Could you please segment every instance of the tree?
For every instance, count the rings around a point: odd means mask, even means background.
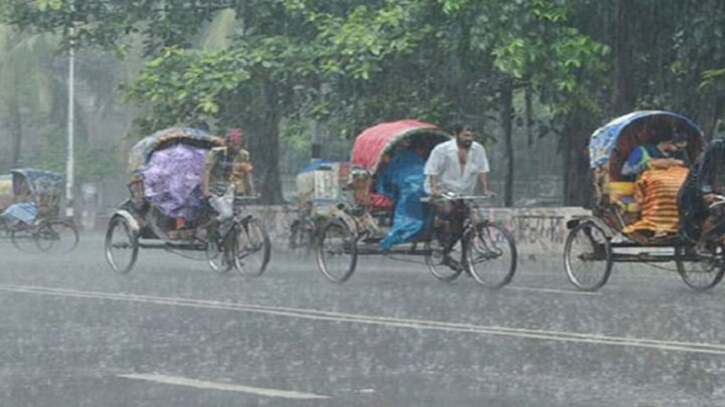
[[[229,0],[170,2],[141,1],[85,2],[62,0],[8,0],[1,5],[4,21],[42,31],[62,33],[63,43],[119,48],[112,44],[129,33],[143,38],[148,62],[138,82],[128,87],[129,99],[145,107],[140,127],[148,130],[172,124],[191,124],[205,120],[216,130],[242,125],[247,127],[268,202],[279,201],[278,162],[280,132],[300,135],[310,119],[324,122],[331,133],[350,138],[369,125],[384,120],[415,117],[444,125],[463,120],[504,140],[506,160],[505,204],[513,204],[515,174],[528,164],[513,157],[518,117],[524,117],[529,145],[534,144],[533,129],[540,126],[558,135],[565,168],[565,203],[587,204],[588,170],[586,147],[590,133],[606,120],[632,109],[654,108],[674,110],[696,118],[710,132],[725,108],[718,73],[725,63],[722,41],[725,3],[715,0],[660,3],[642,0],[609,2],[586,0],[475,1],[465,0],[335,0],[291,0],[253,1]]]
[[[34,34],[22,33],[6,25],[0,25],[0,89],[4,89],[0,94],[0,123],[7,123],[11,141],[9,167],[16,167],[22,162],[21,155],[24,129],[23,125],[24,117],[29,115],[36,120],[43,116],[50,114],[53,108],[54,80],[50,65],[53,41],[52,36],[45,34]],[[23,110],[30,113],[23,114]]]

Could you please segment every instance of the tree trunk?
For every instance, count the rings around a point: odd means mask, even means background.
[[[11,138],[11,153],[10,162],[11,168],[15,168],[19,166],[21,160],[22,144],[22,138],[23,134],[22,127],[22,119],[16,97],[11,97],[8,108],[9,110],[9,130]]]
[[[563,130],[562,139],[562,149],[564,156],[564,204],[567,206],[573,206],[590,207],[592,198],[592,180],[591,169],[589,165],[589,160],[588,145],[590,132],[578,117],[574,114],[569,117],[565,120],[566,125]]]
[[[257,120],[251,121],[246,137],[254,168],[253,173],[256,190],[261,196],[261,202],[265,204],[276,204],[283,203],[283,199],[279,169],[279,129],[280,117],[275,109],[274,98],[268,90],[265,95],[264,112]]]
[[[532,89],[530,85],[527,85],[525,89],[525,124],[527,135],[527,139],[528,145],[530,148],[533,144],[534,137],[533,136],[533,110]]]
[[[703,109],[708,113],[705,121],[703,122],[706,139],[710,141],[716,136],[718,131],[717,127],[721,117],[725,109],[725,96],[721,96],[710,99],[711,105],[709,108]]]
[[[513,100],[513,87],[511,81],[506,81],[501,92],[501,120],[505,142],[505,152],[507,164],[507,170],[505,180],[504,203],[506,207],[512,207],[514,198],[514,150],[512,136]]]
[[[635,30],[632,26],[635,21],[631,16],[631,9],[632,5],[630,0],[617,0],[616,7],[615,40],[615,88],[613,104],[613,110],[615,114],[623,114],[629,112],[634,108],[635,102],[634,76],[631,68],[634,64],[632,48],[632,42],[631,33]]]

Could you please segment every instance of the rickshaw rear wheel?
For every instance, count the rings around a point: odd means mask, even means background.
[[[580,290],[589,291],[595,291],[605,285],[611,274],[613,263],[611,243],[603,229],[590,221],[585,221],[575,226],[569,233],[566,240],[564,250],[564,265],[569,281]]]
[[[514,239],[510,232],[499,225],[490,222],[486,222],[468,229],[462,238],[464,254],[463,266],[476,282],[488,288],[498,289],[510,283],[515,273],[517,265],[517,250]]]
[[[708,249],[707,253],[695,253],[692,247],[679,245],[675,249],[675,260],[678,273],[686,284],[693,289],[700,291],[704,291],[714,287],[722,280],[725,273],[725,246],[718,244]]]
[[[426,252],[425,259],[425,263],[428,269],[434,277],[441,281],[448,282],[452,282],[458,278],[464,270],[461,268],[454,269],[446,265],[442,264],[443,256],[443,247],[439,242],[432,240],[425,243],[424,249]],[[460,254],[461,252],[456,250],[456,248],[460,248],[461,244],[457,244],[451,252],[451,258],[461,258]]]
[[[348,224],[339,219],[336,219],[329,222],[322,228],[317,249],[317,260],[318,266],[322,274],[329,280],[335,283],[342,283],[349,279],[355,271],[357,259],[357,242],[355,234]]]
[[[295,220],[290,228],[289,249],[297,254],[301,254],[308,257],[311,253],[314,246],[316,231],[316,227],[315,222],[309,219]]]
[[[105,239],[105,255],[107,262],[114,272],[125,274],[129,272],[133,267],[137,259],[138,253],[138,237],[135,231],[133,231],[128,221],[121,216],[114,216],[111,220],[108,227]]]
[[[265,271],[270,260],[271,254],[271,241],[260,219],[253,217],[249,217],[236,224],[234,231],[235,245],[234,260],[234,268],[241,274],[248,277],[257,277],[262,275]]]
[[[65,254],[69,253],[75,249],[79,242],[79,234],[77,229],[71,222],[58,220],[42,223],[35,233],[35,242],[38,248],[44,252],[53,252]]]

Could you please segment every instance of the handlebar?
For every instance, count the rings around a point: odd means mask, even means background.
[[[713,209],[720,206],[725,205],[725,196],[721,195],[715,195],[715,201],[708,206],[709,209]]]
[[[486,200],[494,198],[495,196],[494,194],[474,195],[461,195],[450,193],[445,193],[439,196],[429,196],[421,198],[421,202],[433,202],[442,200],[451,201],[473,201]]]
[[[262,196],[258,194],[255,195],[250,195],[234,196],[234,203],[236,204],[240,204],[249,202],[257,200]]]
[[[312,203],[318,205],[334,205],[342,202],[341,201],[340,199],[324,198],[315,198],[311,200]]]

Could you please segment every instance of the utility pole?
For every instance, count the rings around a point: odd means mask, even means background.
[[[323,131],[324,127],[319,121],[319,120],[315,118],[312,123],[311,152],[311,161],[321,158],[322,142]],[[328,95],[331,91],[331,85],[328,83],[322,83],[319,88],[318,94],[321,101],[325,101]]]
[[[71,36],[69,54],[68,94],[68,108],[67,131],[67,146],[66,169],[66,217],[74,217],[74,199],[73,195],[74,181],[74,42],[72,38],[74,34],[74,28],[70,29]]]
[[[313,119],[312,126],[311,151],[311,162],[321,158],[321,145],[320,128],[320,124],[317,119]]]

